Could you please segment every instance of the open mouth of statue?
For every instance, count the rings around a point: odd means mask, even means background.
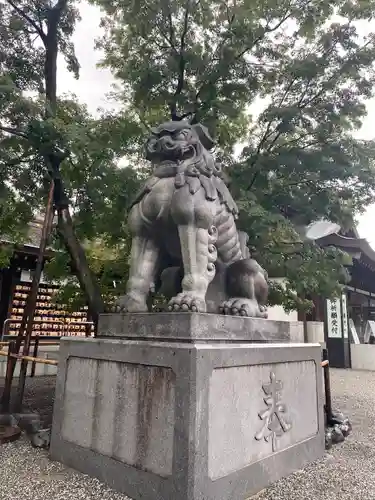
[[[177,162],[183,162],[189,160],[195,159],[196,154],[195,150],[193,146],[189,145],[190,146],[179,148],[175,148],[172,152],[172,150],[167,151],[163,151],[162,158],[159,164],[165,165],[174,164]]]

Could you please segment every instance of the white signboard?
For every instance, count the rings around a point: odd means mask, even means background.
[[[347,339],[349,336],[348,320],[347,309],[347,299],[346,294],[342,294],[342,303],[341,301],[342,308],[342,317],[343,333],[343,337]]]
[[[370,339],[370,337],[375,337],[375,322],[371,320],[368,320],[366,324],[364,339],[364,343],[369,343]]]
[[[342,331],[341,308],[341,302],[340,297],[336,299],[327,299],[327,322],[328,338],[342,338]]]
[[[45,276],[42,271],[40,282],[42,284],[54,284],[56,285],[65,284],[69,281],[66,279],[62,280],[58,282],[51,280],[47,280],[46,276]],[[31,283],[33,278],[33,273],[28,270],[22,270],[21,273],[21,278],[20,276],[21,281]]]
[[[33,273],[32,273],[28,270],[22,270],[21,273],[21,281],[26,282],[30,282],[31,284],[33,277]],[[40,283],[46,284],[47,282],[47,281],[43,273],[43,271],[41,274]]]
[[[360,342],[355,326],[354,321],[351,319],[349,319],[349,326],[352,339],[353,343],[356,344],[360,344]]]

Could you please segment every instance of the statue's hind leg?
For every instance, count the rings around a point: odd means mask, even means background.
[[[265,274],[260,265],[254,259],[242,259],[231,264],[227,269],[226,284],[227,293],[230,298],[222,303],[220,310],[223,314],[241,315],[245,316],[266,318],[267,316],[265,305],[267,301],[268,290],[268,286]]]
[[[248,238],[246,234],[238,231],[235,222],[233,215],[222,206],[216,220],[219,236],[217,241],[218,253],[220,259],[226,267],[225,288],[227,299],[222,301],[219,311],[225,314],[249,316],[252,317],[266,317],[267,314],[263,305],[267,300],[268,287],[264,272],[257,262],[250,258],[250,252],[246,245]]]

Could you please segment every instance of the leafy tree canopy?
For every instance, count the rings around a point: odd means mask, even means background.
[[[57,161],[64,187],[64,193],[70,201],[77,237],[88,246],[88,258],[106,288],[108,282],[112,283],[106,266],[113,266],[113,248],[108,255],[97,250],[97,238],[99,234],[103,246],[116,245],[116,256],[125,261],[129,242],[126,227],[126,210],[129,198],[138,186],[137,174],[130,168],[117,169],[117,162],[124,154],[138,148],[139,125],[130,117],[103,114],[99,119],[92,119],[84,105],[79,104],[74,96],[57,96],[57,55],[59,51],[64,55],[68,69],[78,78],[79,66],[71,39],[78,16],[77,2],[70,0],[16,0],[0,0],[0,236],[16,242],[25,238],[28,223],[36,213],[44,212],[53,161]],[[48,266],[53,277],[62,279],[67,273],[74,287],[66,287],[62,292],[64,297],[69,295],[68,291],[76,288],[76,280],[72,274],[72,267],[62,239],[55,239],[54,244],[59,253]],[[1,247],[0,266],[4,266],[12,253],[11,248]]]
[[[45,97],[47,80],[55,77],[53,65],[49,64],[47,75],[47,46],[57,54],[58,49],[63,52],[70,68],[78,75],[79,66],[74,54],[74,49],[70,40],[78,13],[71,3],[66,1],[53,2],[48,0],[0,0],[0,19],[0,185],[2,209],[0,215],[0,233],[4,234],[17,227],[21,228],[32,216],[32,211],[40,209],[44,197],[46,172],[44,166],[43,155],[48,148],[58,146],[62,141],[58,123],[54,124],[54,117],[45,117],[46,103]],[[60,16],[56,25],[52,20],[53,16]],[[51,47],[52,36],[58,47]],[[7,223],[9,218],[13,220],[12,224]]]
[[[254,254],[273,276],[287,276],[286,291],[274,286],[272,299],[290,306],[296,303],[294,291],[301,307],[306,293],[329,295],[336,292],[343,273],[344,256],[333,249],[325,250],[303,240],[296,228],[320,218],[327,218],[348,228],[353,222],[353,215],[362,211],[374,198],[374,142],[357,140],[352,136],[366,114],[365,101],[373,95],[375,50],[373,33],[361,36],[356,23],[371,20],[375,6],[372,2],[315,0],[137,0],[90,0],[102,8],[105,36],[99,42],[105,53],[103,64],[111,69],[120,84],[117,99],[123,103],[123,111],[117,115],[108,114],[95,121],[73,97],[50,99],[47,85],[54,73],[46,71],[49,51],[48,35],[51,31],[51,16],[59,5],[64,7],[55,29],[57,47],[64,55],[70,70],[78,75],[79,66],[70,40],[78,14],[74,0],[0,0],[0,178],[1,200],[0,231],[15,230],[42,206],[47,180],[46,153],[62,151],[65,155],[60,167],[67,194],[72,202],[78,235],[84,241],[91,241],[88,251],[96,271],[110,283],[113,277],[109,268],[124,268],[124,256],[128,248],[125,221],[127,203],[143,174],[142,169],[117,168],[118,159],[126,155],[133,166],[143,165],[136,155],[149,127],[160,120],[185,118],[206,124],[218,142],[217,151],[223,158],[231,178],[232,189],[241,209],[240,226],[249,233]],[[57,276],[68,266],[66,260],[50,264],[51,273]],[[105,244],[103,248],[95,241],[98,235]],[[244,146],[238,154],[238,143]]]
[[[368,28],[375,11],[375,2],[336,0],[168,0],[90,0],[104,10],[102,23],[106,33],[99,43],[105,54],[102,64],[110,68],[122,86],[117,98],[147,126],[167,118],[200,121],[207,125],[217,140],[219,153],[224,156],[231,176],[232,188],[242,210],[240,224],[249,234],[254,254],[269,270],[271,275],[287,276],[286,292],[275,287],[273,299],[290,305],[293,290],[302,298],[309,292],[328,296],[337,291],[346,274],[342,266],[345,262],[345,255],[331,249],[325,250],[303,241],[296,229],[322,217],[339,223],[346,229],[353,224],[353,217],[362,211],[375,197],[374,142],[355,139],[352,133],[359,128],[366,113],[365,101],[373,96],[374,80],[375,40],[372,31],[363,37],[363,22]],[[242,153],[234,159],[233,152],[238,143],[244,144]],[[362,32],[357,26],[362,21]]]

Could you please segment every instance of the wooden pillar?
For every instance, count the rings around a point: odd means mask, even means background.
[[[9,302],[12,290],[13,275],[15,271],[12,266],[1,270],[0,295],[0,332],[2,332],[4,321],[6,320],[8,312]]]

